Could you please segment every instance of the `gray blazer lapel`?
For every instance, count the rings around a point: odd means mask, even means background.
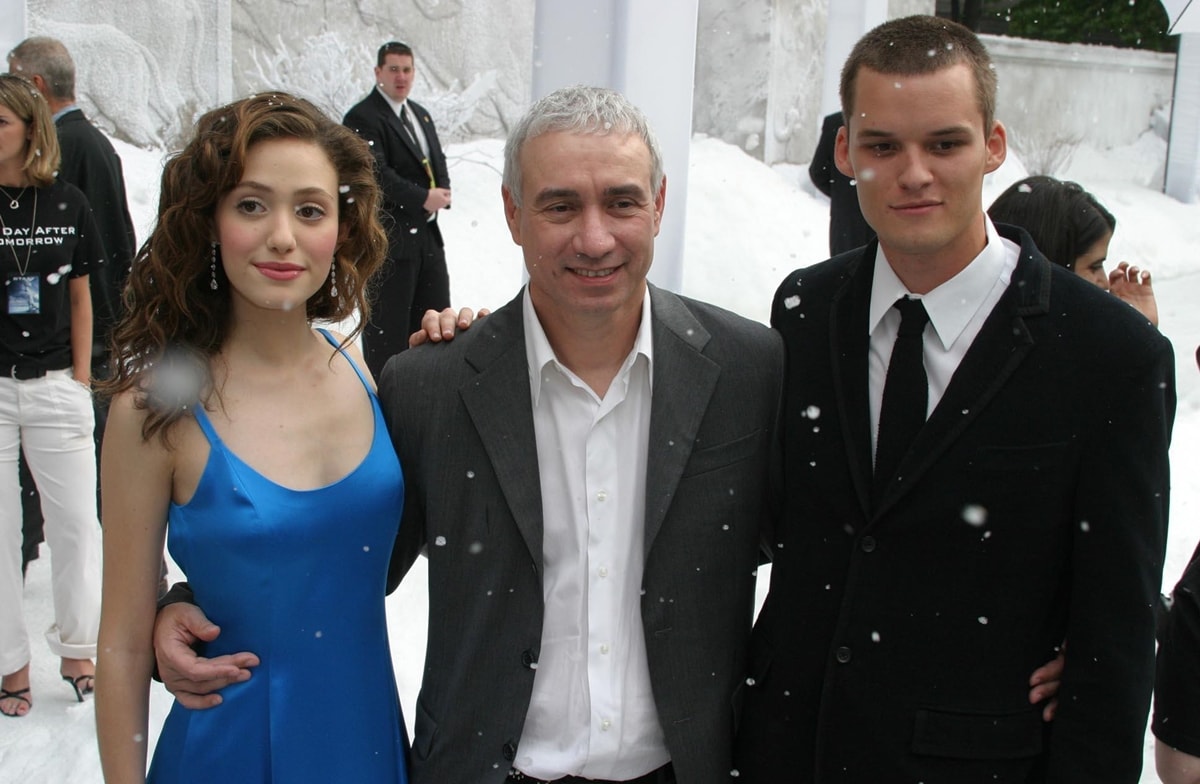
[[[482,330],[465,355],[465,361],[479,373],[460,388],[459,393],[478,434],[512,515],[540,572],[543,550],[543,524],[539,474],[527,359],[525,349],[520,294],[512,302],[478,323],[475,329]]]
[[[676,295],[651,286],[653,361],[653,390],[647,461],[645,522],[645,552],[649,551],[669,509],[684,469],[693,450],[694,441],[720,373],[719,366],[701,353],[710,335]]]

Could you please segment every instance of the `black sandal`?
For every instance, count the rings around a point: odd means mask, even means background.
[[[0,700],[11,699],[22,701],[31,709],[33,704],[30,699],[24,695],[30,694],[30,687],[25,688],[12,691],[0,689]],[[25,714],[17,713],[5,713],[0,710],[0,715],[13,718],[21,718],[28,714],[28,709]]]
[[[84,674],[73,678],[67,675],[62,675],[62,680],[71,685],[77,698],[77,701],[81,703],[85,701],[85,696],[93,694],[95,675],[94,674]],[[85,688],[81,689],[79,684],[86,680],[92,681]]]

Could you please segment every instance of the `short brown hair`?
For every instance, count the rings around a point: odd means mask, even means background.
[[[378,51],[377,56],[377,67],[381,67],[385,65],[387,55],[392,55],[407,56],[416,60],[412,49],[408,44],[397,41],[391,41],[382,45]]]
[[[889,21],[870,30],[854,46],[842,70],[840,86],[840,95],[845,119],[848,123],[854,111],[855,85],[859,70],[865,67],[882,74],[911,76],[931,73],[954,65],[965,64],[971,69],[976,85],[978,103],[984,119],[984,133],[989,132],[995,118],[997,79],[989,53],[977,36],[967,28],[950,20],[924,15],[916,15]]]

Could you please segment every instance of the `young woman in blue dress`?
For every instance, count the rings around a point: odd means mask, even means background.
[[[387,252],[371,155],[366,143],[300,98],[270,93],[235,102],[201,117],[194,138],[164,166],[157,226],[135,261],[125,296],[127,315],[113,333],[114,378],[104,386],[113,396],[102,456],[104,575],[96,708],[103,771],[108,784],[142,782],[405,782],[406,739],[392,672],[383,605],[386,571],[403,501],[403,480],[361,354],[348,339],[313,327],[313,321],[336,322],[367,311],[365,287]],[[252,649],[262,658],[251,679],[227,688],[218,707],[196,712],[176,702],[160,733],[147,780],[147,691],[154,664],[151,640],[163,537],[201,605],[222,631],[205,656]]]

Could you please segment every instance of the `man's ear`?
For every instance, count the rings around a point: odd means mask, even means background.
[[[843,125],[838,131],[835,141],[834,152],[834,161],[837,168],[842,174],[852,179],[856,177],[849,156],[849,148],[848,125]]]
[[[993,126],[986,140],[987,158],[985,172],[990,173],[996,171],[1005,160],[1007,153],[1007,145],[1006,130],[1003,124],[998,120],[993,122]]]
[[[664,173],[659,188],[655,196],[654,205],[655,217],[654,222],[655,236],[657,236],[661,226],[662,217],[665,207],[665,200],[667,185],[667,179]]]
[[[521,246],[520,215],[521,207],[516,204],[512,194],[507,187],[502,186],[501,190],[506,222],[508,225],[514,243]]]

